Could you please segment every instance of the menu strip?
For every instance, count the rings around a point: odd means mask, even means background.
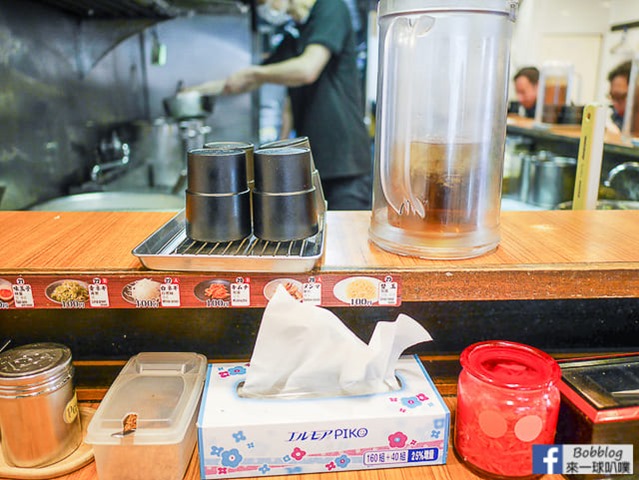
[[[394,275],[323,275],[319,276],[258,274],[249,276],[229,274],[213,275],[169,275],[150,273],[143,274],[107,275],[7,275],[0,278],[0,309],[59,308],[63,309],[148,308],[264,308],[280,284],[294,297],[301,302],[321,306],[362,307],[397,306],[401,304],[401,279]]]

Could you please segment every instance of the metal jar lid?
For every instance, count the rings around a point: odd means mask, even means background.
[[[0,354],[0,397],[14,397],[36,395],[48,391],[55,390],[65,383],[72,375],[71,352],[69,348],[63,345],[54,343],[34,343],[10,349]]]

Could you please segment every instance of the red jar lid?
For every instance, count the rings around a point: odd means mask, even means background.
[[[561,370],[557,362],[549,354],[530,346],[510,341],[488,341],[473,344],[466,348],[460,356],[460,363],[467,372],[480,379],[495,386],[526,390],[542,388],[559,382],[561,375]]]

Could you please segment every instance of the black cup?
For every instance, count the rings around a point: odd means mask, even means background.
[[[252,186],[254,175],[253,159],[254,151],[254,146],[252,143],[235,141],[218,141],[214,142],[208,142],[204,144],[204,149],[225,150],[241,150],[245,152],[246,156],[246,163],[247,179],[250,187]]]
[[[223,149],[209,149],[205,148],[190,150],[187,155],[187,187],[190,192],[205,194],[224,194],[244,192],[248,188],[246,151],[238,149],[233,150]]]
[[[243,239],[251,234],[250,189],[234,194],[203,194],[186,191],[186,235],[193,240],[208,242],[228,242]]]
[[[285,148],[295,147],[298,148],[308,148],[310,151],[310,156],[312,176],[312,183],[316,190],[316,204],[317,211],[322,213],[326,211],[326,203],[322,185],[318,170],[316,168],[309,139],[307,136],[302,136],[298,137],[272,141],[261,145],[260,149]]]
[[[306,148],[287,147],[283,148],[259,149],[254,152],[254,162],[255,190],[264,193],[280,193],[299,192],[309,190],[312,186],[312,166],[310,149]]]
[[[282,148],[287,148],[291,147],[300,148],[308,148],[311,152],[311,167],[314,172],[316,169],[312,153],[312,149],[309,140],[307,136],[302,136],[298,137],[278,140],[268,142],[260,146],[261,149]]]
[[[312,188],[305,191],[292,193],[274,194],[253,191],[253,233],[258,238],[270,241],[289,241],[298,240],[315,235],[318,231],[318,214],[315,199],[316,188]]]

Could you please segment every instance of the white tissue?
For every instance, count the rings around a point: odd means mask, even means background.
[[[391,391],[400,387],[394,373],[397,360],[405,349],[415,344],[432,340],[428,332],[408,315],[400,314],[394,322],[378,322],[369,343],[365,343],[346,327],[338,317],[326,309],[297,301],[280,285],[266,307],[259,330],[244,385],[240,390],[240,395],[250,397],[291,396],[325,396],[358,395]]]

